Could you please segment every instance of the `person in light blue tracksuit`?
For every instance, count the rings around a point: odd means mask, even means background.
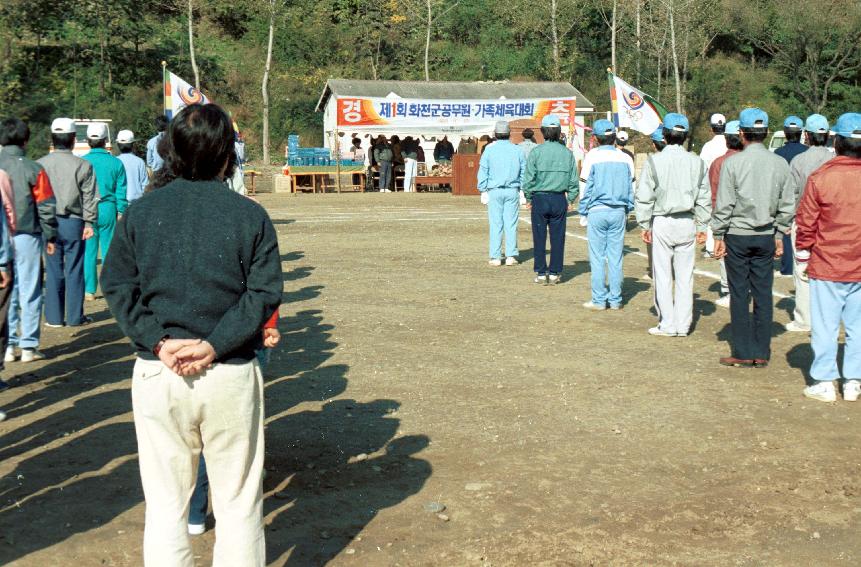
[[[526,165],[526,161],[522,149],[509,141],[510,129],[508,122],[500,121],[495,124],[495,134],[497,141],[487,147],[480,160],[478,175],[478,188],[482,195],[482,202],[487,205],[489,225],[489,249],[490,265],[497,266],[502,265],[502,240],[505,233],[505,245],[506,265],[518,265],[517,228],[519,213],[519,193]]]
[[[592,133],[600,145],[589,151],[585,157],[581,171],[581,182],[586,186],[579,204],[579,213],[586,220],[591,274],[591,300],[583,304],[586,309],[604,310],[609,302],[610,309],[620,309],[622,302],[622,283],[623,279],[622,264],[627,215],[634,207],[633,193],[634,165],[630,157],[615,146],[615,126],[607,120],[602,119],[595,122]],[[605,261],[609,272],[609,291],[605,280]]]

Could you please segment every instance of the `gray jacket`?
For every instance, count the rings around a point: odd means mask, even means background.
[[[669,145],[661,153],[650,155],[642,169],[635,194],[635,206],[637,221],[644,230],[651,230],[652,216],[671,216],[688,214],[695,217],[698,231],[705,231],[711,216],[711,196],[706,167],[702,159],[677,145]]]
[[[56,201],[56,216],[61,217],[83,218],[86,226],[91,227],[97,221],[97,208],[98,200],[96,192],[96,181],[92,165],[87,161],[76,156],[69,150],[57,150],[37,160],[45,170],[49,177]]]
[[[802,195],[809,176],[811,174],[826,162],[833,158],[835,154],[826,148],[818,146],[813,146],[806,151],[793,158],[790,164],[790,168],[795,188],[795,207],[797,207]]]
[[[776,230],[784,234],[788,233],[794,213],[794,186],[788,165],[784,159],[770,152],[760,143],[751,143],[744,150],[726,159],[722,166],[715,207],[711,223],[715,239],[722,240],[726,234],[741,235],[774,235]]]

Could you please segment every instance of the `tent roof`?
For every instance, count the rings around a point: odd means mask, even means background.
[[[318,112],[323,110],[330,96],[385,97],[392,92],[405,99],[419,98],[443,100],[480,99],[497,99],[503,96],[507,98],[539,98],[576,97],[577,110],[592,111],[595,107],[584,95],[568,82],[511,82],[507,81],[491,82],[392,81],[356,80],[346,79],[328,79],[316,108]]]

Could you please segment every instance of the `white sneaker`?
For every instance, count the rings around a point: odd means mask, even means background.
[[[188,534],[193,536],[202,535],[206,530],[205,524],[193,524],[189,523],[187,526]]]
[[[561,279],[562,278],[558,275],[550,274],[548,277],[548,283],[551,284],[556,284],[560,283]]]
[[[648,281],[652,281],[652,277],[647,271],[642,277],[641,279]]]
[[[833,382],[827,381],[822,381],[810,386],[806,387],[803,392],[806,397],[820,401],[827,402],[835,402],[837,398],[835,388]]]
[[[21,350],[21,362],[31,362],[45,359],[46,355],[35,349],[25,349],[27,348]]]
[[[849,380],[844,383],[843,388],[843,400],[853,402],[858,400],[859,396],[861,396],[861,381],[857,380]]]
[[[591,300],[586,302],[583,305],[584,308],[597,311],[602,311],[606,309],[606,306],[602,304],[602,305],[597,304],[593,303]]]
[[[785,330],[791,332],[803,332],[808,333],[811,331],[810,327],[806,327],[799,324],[795,321],[791,321],[785,325]]]
[[[498,267],[502,265],[502,261],[499,259],[493,259],[489,260],[489,265],[494,267]]]
[[[672,337],[676,337],[678,333],[672,333],[661,330],[658,326],[648,329],[648,333],[653,336]]]
[[[3,411],[0,411],[0,422],[4,421],[5,420],[7,416],[6,415]]]
[[[511,266],[518,265],[519,261],[514,257],[510,257],[510,256],[506,258],[505,263],[506,266]]]
[[[4,358],[4,362],[13,362],[17,360],[17,356],[16,355],[14,346],[9,346],[6,350]]]
[[[714,302],[718,306],[723,307],[728,309],[730,306],[730,298],[729,294],[727,294],[722,296]]]
[[[533,281],[538,284],[547,284],[548,279],[546,275],[536,275],[536,276]]]

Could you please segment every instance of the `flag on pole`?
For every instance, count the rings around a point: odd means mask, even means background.
[[[649,135],[659,128],[664,117],[669,111],[655,99],[630,85],[618,77],[608,69],[608,77],[610,85],[610,95],[614,120],[616,128],[631,128],[644,134]]]
[[[164,112],[169,121],[183,108],[191,104],[207,104],[211,102],[207,97],[194,87],[174,74],[170,72],[164,66]]]

